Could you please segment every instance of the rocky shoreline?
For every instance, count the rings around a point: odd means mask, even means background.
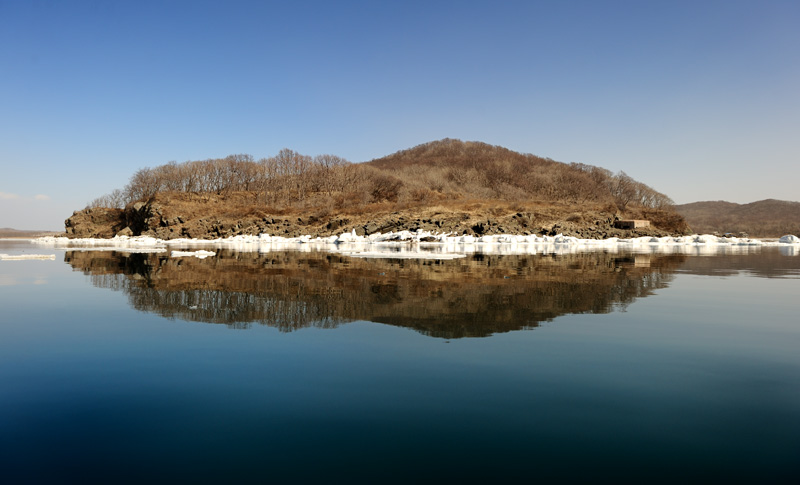
[[[218,215],[182,214],[168,205],[152,202],[136,202],[123,209],[91,208],[76,212],[65,221],[66,236],[72,238],[111,238],[115,236],[150,236],[166,240],[182,238],[197,239],[214,239],[244,235],[266,234],[285,237],[298,237],[302,235],[322,237],[354,232],[358,235],[419,230],[428,232],[478,236],[504,234],[525,235],[561,235],[587,239],[651,236],[658,237],[686,235],[686,231],[681,232],[669,231],[656,227],[633,229],[618,229],[613,226],[620,215],[606,211],[586,210],[578,212],[571,210],[544,214],[533,211],[499,211],[495,209],[448,211],[433,209],[419,209],[369,214],[342,214],[324,217],[312,215],[263,215],[246,217]]]

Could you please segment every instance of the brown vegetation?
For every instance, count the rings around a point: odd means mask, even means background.
[[[500,147],[478,142],[462,142],[458,140],[446,139],[421,145],[368,163],[371,166],[396,177],[407,187],[405,193],[417,189],[426,189],[449,199],[473,198],[487,200],[520,201],[558,201],[579,204],[588,203],[613,204],[623,213],[629,206],[663,210],[673,204],[670,198],[621,172],[615,175],[603,168],[582,164],[566,164],[529,154],[522,154]]]
[[[656,230],[679,233],[689,229],[673,210],[670,198],[624,174],[584,164],[567,164],[482,143],[446,139],[411,148],[380,159],[356,165],[332,154],[309,157],[285,148],[277,156],[257,161],[248,155],[234,155],[221,159],[168,164],[136,171],[126,187],[91,202],[88,208],[109,207],[126,208],[127,217],[132,215],[131,204],[157,208],[161,225],[126,224],[133,234],[173,226],[173,231],[161,230],[159,237],[203,237],[202,232],[209,229],[208,238],[223,234],[212,227],[175,231],[174,226],[196,219],[249,227],[236,230],[254,231],[269,229],[258,224],[278,217],[294,226],[298,219],[309,235],[335,232],[346,226],[358,230],[412,229],[419,218],[418,229],[440,214],[438,229],[481,234],[496,232],[506,219],[516,218],[516,223],[505,222],[508,232],[542,233],[551,231],[554,225],[605,226],[609,218],[650,217]],[[399,224],[380,224],[380,220],[394,216],[400,219],[413,219]],[[443,227],[440,220],[454,217],[462,222]],[[290,235],[295,230],[284,227],[277,233]],[[154,219],[150,212],[143,219]]]

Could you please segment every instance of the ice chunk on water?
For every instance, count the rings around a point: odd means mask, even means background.
[[[55,254],[16,254],[12,255],[6,254],[0,254],[0,260],[55,260]]]

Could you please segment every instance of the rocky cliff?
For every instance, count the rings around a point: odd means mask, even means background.
[[[251,206],[245,209],[231,197],[190,197],[183,195],[179,200],[163,194],[147,202],[131,203],[124,209],[91,208],[76,212],[65,221],[67,237],[82,238],[89,237],[108,238],[118,235],[147,235],[164,239],[187,238],[210,239],[240,235],[266,234],[289,237],[304,235],[322,237],[353,231],[364,234],[422,230],[441,233],[483,235],[496,234],[561,234],[591,239],[648,235],[659,236],[688,233],[689,229],[680,217],[669,211],[649,210],[637,217],[651,220],[653,227],[633,230],[615,229],[612,224],[621,216],[614,211],[596,207],[577,207],[570,204],[538,206],[490,206],[478,204],[447,207],[442,206],[389,211],[381,211],[379,206],[369,213],[354,213],[311,210],[304,213],[254,211]]]

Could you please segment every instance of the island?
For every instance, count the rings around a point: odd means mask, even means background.
[[[363,163],[353,163],[334,155],[306,156],[286,148],[275,156],[258,160],[250,155],[233,155],[220,159],[168,163],[154,168],[142,168],[132,175],[126,186],[94,200],[65,220],[66,235],[72,238],[104,238],[145,235],[167,240],[179,238],[213,239],[242,235],[307,236],[322,237],[349,232],[359,235],[404,231],[425,231],[434,233],[477,236],[499,234],[552,235],[560,234],[587,239],[621,237],[685,235],[692,232],[684,217],[675,210],[672,199],[626,174],[587,164],[565,163],[484,143],[444,138]]]

